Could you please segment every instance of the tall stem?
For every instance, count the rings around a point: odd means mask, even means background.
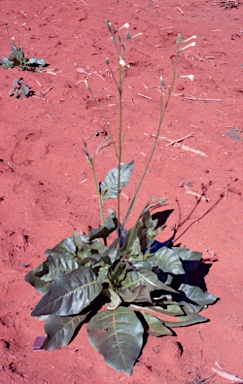
[[[171,97],[172,92],[176,78],[176,72],[178,61],[178,53],[177,51],[175,62],[173,65],[173,72],[172,81],[170,85],[166,101],[164,106],[163,108],[162,92],[162,88],[161,91],[161,103],[160,116],[156,133],[154,141],[148,160],[146,164],[140,180],[135,190],[135,192],[128,209],[122,225],[124,226],[127,220],[131,210],[135,202],[138,193],[143,182],[151,162],[157,145],[162,125],[168,106],[169,101]]]
[[[118,84],[119,100],[119,119],[118,140],[118,181],[117,202],[117,207],[118,227],[118,248],[120,245],[120,238],[121,232],[120,234],[121,229],[120,226],[121,210],[120,189],[121,170],[122,150],[122,135],[123,115],[123,102],[122,98],[123,94],[123,84],[122,77],[123,77],[121,64],[120,66],[119,64],[119,80]]]

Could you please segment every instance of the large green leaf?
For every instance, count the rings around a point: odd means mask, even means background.
[[[102,200],[103,202],[105,199],[112,198],[116,198],[121,191],[127,184],[129,181],[134,165],[134,161],[133,161],[122,164],[120,167],[120,181],[119,192],[118,189],[118,168],[111,169],[107,174],[105,178],[104,182],[100,182],[99,187]]]
[[[68,273],[78,268],[79,265],[77,260],[75,260],[73,256],[69,254],[65,255],[65,256],[61,254],[57,254],[53,257],[54,256],[49,256],[44,264],[44,271],[46,268],[46,273],[43,274],[43,275],[36,273],[36,276],[40,276],[42,280],[49,282],[53,280],[58,276],[63,274]]]
[[[93,317],[90,321],[87,328],[88,332],[88,338],[93,347],[101,354],[102,354],[107,364],[113,368],[113,369],[121,371],[128,375],[132,374],[133,367],[140,353],[142,347],[144,328],[139,320],[133,310],[125,307],[118,307],[118,309],[102,311]]]
[[[139,285],[141,286],[138,286],[134,289],[126,288],[122,290],[121,288],[117,289],[119,294],[125,302],[132,303],[137,303],[135,302],[142,303],[150,303],[152,304],[153,302],[151,298],[150,292],[148,287],[143,285]]]
[[[97,281],[96,276],[90,268],[80,267],[79,268],[67,274],[58,277],[50,284],[48,293],[44,296],[41,299],[34,309],[31,314],[33,316],[38,316],[51,314],[55,315],[68,316],[80,313],[85,308],[98,296],[102,289],[101,284]]]
[[[59,243],[53,248],[51,249],[47,249],[44,253],[45,255],[50,256],[55,256],[60,254],[64,256],[68,255],[72,254],[71,255],[75,256],[76,254],[76,246],[75,244],[72,236],[69,237],[63,240]]]
[[[68,254],[64,255],[55,253],[54,256],[49,256],[45,262],[39,266],[33,269],[32,271],[28,272],[24,279],[27,282],[34,286],[42,295],[46,294],[48,292],[50,283],[53,280],[58,276],[71,271],[78,268],[78,263],[72,255]]]
[[[181,284],[178,290],[184,292],[188,299],[194,302],[189,304],[194,308],[195,312],[199,312],[202,308],[210,304],[213,304],[217,299],[217,297],[213,295],[206,293],[200,288],[196,286],[192,286],[187,284]]]
[[[171,273],[175,275],[181,274],[185,274],[180,258],[175,250],[165,247],[163,247],[150,257],[149,256],[148,260],[151,261],[157,266],[164,272],[167,273]]]
[[[179,248],[181,247],[173,247],[172,250],[179,256],[181,260],[186,261],[197,261],[201,260],[202,256],[202,254],[203,253],[190,250],[185,247]]]
[[[73,336],[75,331],[80,324],[83,323],[90,312],[83,315],[71,316],[58,316],[52,315],[47,318],[44,328],[47,335],[46,339],[45,339],[41,349],[46,350],[53,350],[64,347],[64,346],[68,345]]]
[[[147,332],[153,336],[159,337],[161,336],[172,335],[172,331],[165,326],[164,326],[163,322],[159,320],[159,319],[152,315],[142,311],[140,311],[142,314],[148,326]]]
[[[170,291],[168,292],[176,293],[176,291],[169,286],[160,281],[155,273],[151,271],[144,269],[140,269],[142,270],[132,271],[128,272],[125,279],[122,283],[122,290],[124,290],[127,288],[133,290],[138,286],[143,285],[147,287],[148,287],[149,291],[151,292],[158,289],[161,290]]]
[[[165,326],[172,327],[172,328],[186,326],[204,322],[208,321],[208,319],[198,314],[195,313],[187,315],[178,317],[176,322],[164,321],[163,321]]]

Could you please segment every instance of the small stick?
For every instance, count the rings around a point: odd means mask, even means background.
[[[184,15],[184,13],[181,9],[180,7],[179,9],[178,5],[176,8]]]
[[[173,26],[167,26],[169,27],[164,27],[159,29],[159,30],[170,29],[168,28],[173,28]]]
[[[35,80],[38,85],[41,86],[41,83],[37,80]]]
[[[203,152],[199,150],[192,148],[188,146],[186,146],[177,142],[178,143],[174,143],[174,146],[182,149],[183,150],[191,152],[202,157],[207,157],[207,155]],[[163,136],[159,136],[160,139],[163,139],[169,142],[170,143],[174,142],[173,141]],[[150,135],[153,137],[155,137],[155,135],[153,134]],[[148,136],[149,134],[147,133],[143,133]]]
[[[82,184],[88,181],[90,179],[87,178],[82,180],[78,183],[81,184]]]
[[[229,184],[227,184],[224,196],[225,197],[225,201],[226,199],[228,194],[229,188]]]
[[[42,95],[46,95],[53,87],[54,86],[50,86],[46,91],[40,93],[42,93]]]
[[[191,96],[186,97],[185,95],[184,99],[199,101],[214,101],[221,102],[222,100],[222,99],[206,98],[198,98]]]
[[[192,137],[193,135],[193,133],[191,133],[179,139],[172,141],[171,141],[167,144],[166,145],[166,146],[170,146],[180,142],[189,137]]]
[[[182,144],[180,144],[178,143],[173,146],[178,147],[182,149],[183,150],[191,152],[202,157],[207,157],[207,155],[203,152],[199,150],[192,148],[188,146],[186,146]]]
[[[121,192],[121,195],[127,199],[129,202],[130,199],[131,198],[124,193],[125,192]]]
[[[137,94],[140,95],[140,96],[153,101],[157,101],[156,100],[152,98],[139,93]]]

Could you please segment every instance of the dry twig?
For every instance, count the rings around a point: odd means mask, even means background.
[[[184,96],[184,99],[195,101],[212,101],[221,102],[222,100],[223,99],[208,98],[197,98],[193,96]]]
[[[163,136],[159,136],[159,139],[162,139],[167,141],[171,144],[169,145],[174,145],[174,146],[183,150],[188,151],[198,156],[205,157],[207,157],[207,155],[203,152],[199,150],[193,148],[179,143],[178,140],[172,141],[174,140],[168,139],[169,138]],[[179,139],[179,141],[181,141],[193,134],[189,134],[183,138]],[[153,137],[155,137],[155,135],[153,134],[150,135]],[[149,135],[148,133],[144,133],[145,135]]]
[[[191,133],[179,139],[172,141],[167,144],[166,145],[166,146],[170,146],[180,142],[187,138],[192,137],[193,135],[193,133]]]

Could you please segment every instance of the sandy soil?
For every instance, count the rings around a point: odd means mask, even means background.
[[[0,115],[0,244],[1,254],[0,295],[1,299],[0,322],[0,382],[24,384],[99,384],[144,384],[227,383],[231,381],[213,374],[212,367],[243,377],[243,319],[242,300],[243,242],[242,238],[243,140],[242,125],[243,71],[242,66],[243,6],[225,9],[215,0],[202,1],[117,0],[25,1],[2,0],[0,21],[1,56],[8,56],[13,42],[9,37],[14,37],[17,46],[23,47],[26,56],[46,59],[49,72],[34,73],[0,69]],[[104,21],[106,17],[119,27],[125,22],[131,23],[131,34],[142,32],[142,36],[132,40],[128,50],[130,68],[127,74],[124,97],[124,126],[125,132],[124,161],[136,160],[133,180],[124,192],[130,197],[151,148],[159,114],[159,77],[163,74],[168,84],[171,75],[170,57],[174,54],[176,37],[180,33],[186,38],[196,34],[197,45],[182,52],[178,70],[180,75],[195,75],[194,82],[185,77],[177,80],[161,136],[174,140],[194,133],[182,143],[204,153],[205,157],[168,144],[164,139],[160,139],[155,157],[136,204],[132,219],[151,196],[169,198],[169,207],[176,209],[169,219],[169,226],[179,222],[179,210],[184,220],[195,205],[195,196],[186,193],[183,183],[199,194],[203,185],[207,185],[208,202],[202,202],[181,230],[180,242],[189,248],[203,252],[205,259],[213,257],[215,261],[206,277],[207,290],[221,299],[202,313],[211,322],[176,330],[177,337],[150,338],[130,378],[105,366],[102,356],[94,352],[87,339],[85,326],[67,348],[52,352],[32,352],[32,345],[36,335],[44,335],[43,324],[30,316],[30,312],[40,297],[23,279],[26,273],[45,259],[43,251],[71,234],[72,230],[86,231],[88,225],[98,226],[98,208],[89,168],[82,151],[82,139],[86,138],[89,148],[95,150],[101,139],[92,133],[105,127],[83,83],[84,78],[88,79],[108,118],[116,131],[118,115],[116,91],[103,60],[108,56],[115,68],[115,56]],[[12,98],[7,94],[14,80],[22,77],[35,92],[35,96],[24,100]],[[115,161],[109,148],[104,151],[97,166],[101,181]],[[122,203],[126,206],[128,202],[124,196]],[[225,196],[216,204],[222,192]]]

